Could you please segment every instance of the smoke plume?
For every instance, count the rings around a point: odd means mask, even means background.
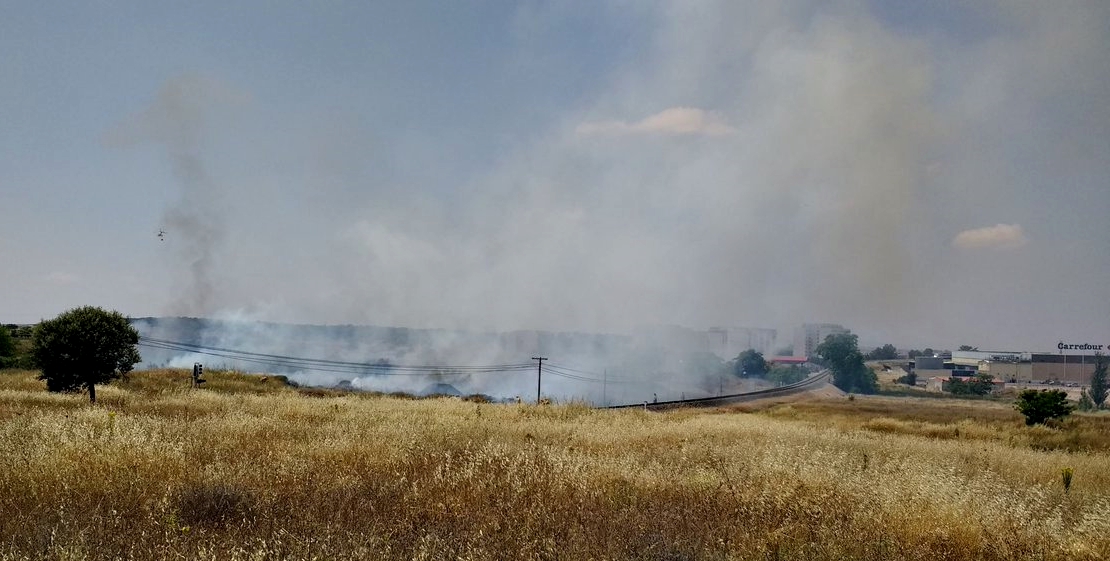
[[[186,282],[167,313],[281,322],[388,326],[462,333],[561,332],[630,334],[643,325],[778,327],[782,346],[795,325],[808,321],[840,322],[872,342],[941,347],[961,341],[921,341],[938,334],[1006,348],[1035,346],[1045,331],[1105,327],[1093,307],[1076,304],[1065,314],[1024,294],[1104,293],[1105,255],[1076,264],[1086,272],[1066,280],[1074,290],[1056,290],[1053,269],[1065,259],[1031,242],[1017,226],[959,233],[964,224],[1022,222],[1037,242],[1055,235],[1029,221],[1045,207],[1056,216],[1093,215],[1107,204],[1098,180],[1069,182],[1070,197],[1029,197],[1057,177],[1099,177],[1108,126],[1105,97],[1110,85],[1105,48],[1105,6],[1017,7],[1002,3],[985,8],[975,29],[933,29],[928,22],[898,22],[868,3],[705,1],[696,8],[690,2],[662,2],[642,10],[651,33],[625,63],[614,67],[588,95],[567,97],[561,111],[522,125],[490,115],[463,121],[473,128],[457,134],[441,110],[417,126],[391,126],[384,109],[336,110],[279,105],[266,90],[251,92],[252,104],[218,81],[194,76],[172,79],[130,126],[132,138],[164,147],[182,197],[166,213],[168,244],[177,244]],[[592,373],[618,367],[661,384],[685,374],[677,352],[634,364],[629,357],[652,356],[652,348],[631,343],[617,352],[586,353],[573,346],[551,346],[552,360]],[[455,364],[526,360],[544,347],[511,347],[514,357],[504,356],[504,345],[454,344],[451,336],[404,355],[385,348],[319,349],[337,356]],[[1004,243],[1025,255],[978,268],[960,248]],[[273,335],[274,354],[322,356],[302,342]],[[983,334],[970,302],[990,307],[1001,330]],[[1057,221],[1103,243],[1107,235],[1089,220]],[[543,51],[535,33],[513,34],[520,52]],[[234,347],[234,335],[212,339]],[[473,143],[490,149],[476,159]]]
[[[164,211],[165,237],[173,251],[173,258],[185,264],[186,268],[181,285],[173,288],[175,294],[169,312],[174,314],[207,316],[220,312],[218,266],[219,254],[227,235],[227,222],[232,215],[231,209],[227,208],[225,194],[229,187],[217,181],[208,169],[206,147],[210,143],[213,129],[212,120],[221,117],[227,109],[243,105],[248,100],[247,96],[217,81],[199,74],[186,74],[172,78],[164,84],[151,104],[131,118],[112,134],[111,141],[127,145],[152,144],[162,149],[179,192],[179,200]]]

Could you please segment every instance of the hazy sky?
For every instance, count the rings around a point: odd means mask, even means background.
[[[907,2],[582,0],[561,2],[90,2],[4,2],[0,41],[0,322],[33,322],[86,303],[132,315],[227,316],[288,322],[624,332],[641,325],[790,327],[803,321],[841,322],[869,340],[912,346],[1054,349],[1057,340],[1110,344],[1110,2]]]

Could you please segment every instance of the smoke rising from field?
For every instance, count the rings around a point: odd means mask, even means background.
[[[225,194],[231,187],[218,181],[211,173],[207,161],[206,145],[213,130],[211,120],[220,118],[229,107],[242,106],[249,97],[219,82],[198,74],[184,74],[168,80],[158,92],[154,102],[111,134],[114,142],[131,145],[154,144],[165,154],[179,199],[163,212],[163,222],[173,258],[183,264],[186,270],[173,288],[175,295],[168,311],[173,314],[210,316],[222,311],[217,302],[219,286],[217,267],[218,255],[227,235],[229,221],[233,215],[225,205]]]
[[[642,325],[779,327],[781,344],[789,341],[789,328],[805,321],[838,321],[877,343],[948,345],[927,337],[964,337],[981,345],[1034,346],[1045,330],[1094,329],[1106,324],[1084,306],[1038,323],[1024,320],[1039,311],[1024,295],[1057,281],[1028,262],[1058,260],[1036,241],[1052,233],[1029,226],[1013,258],[990,263],[990,276],[952,245],[957,233],[986,224],[1031,223],[1016,195],[1036,190],[1047,178],[1107,168],[1085,143],[1105,138],[1110,120],[1103,109],[1080,119],[1058,107],[1087,106],[1110,90],[1104,46],[1106,9],[1093,4],[1040,9],[990,6],[976,29],[905,31],[859,3],[709,3],[665,2],[647,11],[654,30],[640,58],[613,71],[596,94],[580,100],[536,130],[515,130],[513,123],[495,122],[511,140],[483,165],[453,159],[464,147],[431,135],[398,135],[368,119],[333,117],[309,108],[293,116],[266,104],[267,91],[251,92],[261,103],[237,109],[248,115],[233,132],[206,117],[235,87],[195,76],[171,80],[138,119],[146,136],[165,148],[181,193],[181,201],[164,212],[186,286],[172,297],[167,314],[244,317],[301,323],[362,324],[491,332],[534,330],[628,333]],[[1030,146],[1008,144],[1018,138],[1036,138],[1044,130],[1059,134],[1065,159],[1027,157]],[[981,334],[966,303],[990,306],[1006,333]],[[1082,275],[1068,280],[1074,290],[1106,294]],[[1082,183],[1070,188],[1099,209],[1094,186]],[[1110,269],[1104,256],[1085,264],[1087,274]],[[283,341],[281,354],[308,355],[296,341]],[[469,352],[451,362],[482,360],[486,352]]]
[[[499,333],[358,326],[317,326],[281,324],[253,321],[244,316],[219,319],[174,318],[141,318],[133,322],[144,338],[144,366],[153,367],[189,368],[197,361],[208,368],[285,375],[296,384],[382,392],[402,392],[419,395],[437,392],[436,385],[447,385],[462,395],[483,394],[497,399],[518,398],[533,402],[537,389],[537,370],[530,356],[549,355],[560,360],[545,364],[542,388],[544,397],[606,404],[703,397],[750,388],[753,384],[734,381],[724,370],[724,362],[695,346],[672,347],[658,337],[527,331]],[[158,346],[167,341],[176,343],[169,348]]]

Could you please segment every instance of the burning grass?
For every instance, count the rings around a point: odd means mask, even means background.
[[[90,407],[82,396],[51,395],[18,381],[21,374],[0,375],[0,559],[162,559],[170,557],[228,559],[1006,559],[1102,559],[1110,550],[1110,454],[1100,449],[1073,452],[1043,448],[1019,419],[977,403],[961,409],[944,402],[901,400],[902,408],[865,398],[748,407],[743,411],[596,411],[578,404],[548,406],[480,404],[453,399],[411,400],[355,395],[307,397],[285,386],[188,390],[140,378],[102,389],[103,403]],[[1102,419],[1083,416],[1074,427],[1042,430],[1056,435]],[[1063,468],[1074,470],[1069,493],[1060,481]]]

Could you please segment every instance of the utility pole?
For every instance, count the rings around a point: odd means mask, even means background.
[[[532,357],[532,360],[538,361],[537,366],[537,404],[539,404],[541,399],[542,377],[542,362],[549,359],[546,357]]]
[[[603,372],[603,396],[602,405],[607,406],[608,404],[606,396],[607,384],[607,367]]]

